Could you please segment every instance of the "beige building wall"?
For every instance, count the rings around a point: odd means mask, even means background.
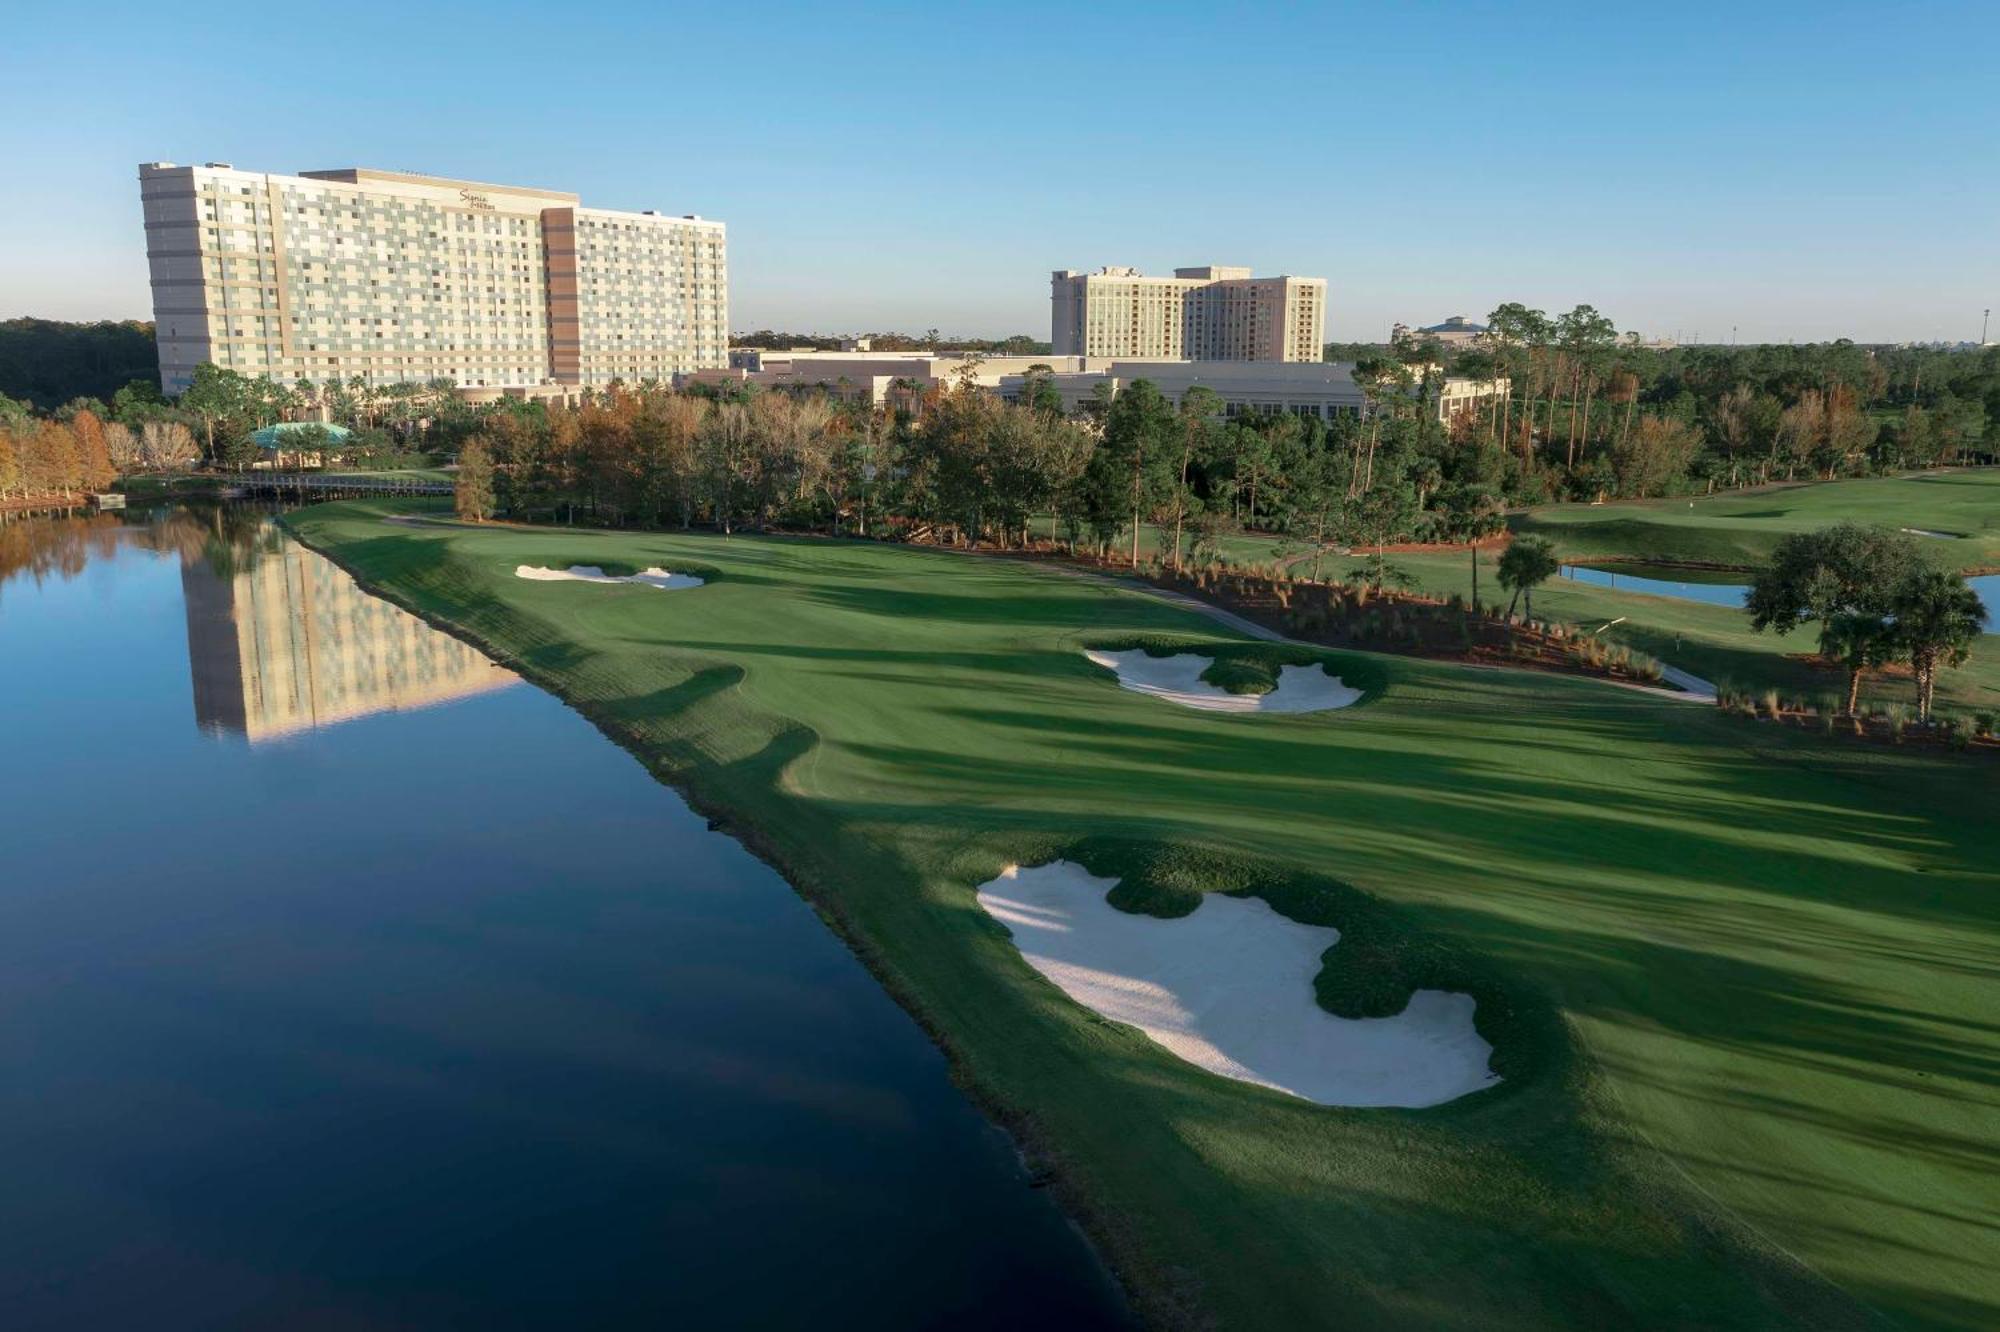
[[[588,386],[649,380],[670,381],[675,375],[727,365],[727,276],[726,233],[722,223],[697,218],[574,208],[550,210],[543,217],[550,257],[551,341],[556,379]]]
[[[576,194],[356,168],[288,176],[239,171],[223,163],[191,168],[151,163],[139,169],[164,390],[183,391],[202,362],[286,382],[361,379],[374,386],[449,378],[468,391],[662,377],[680,368],[723,364],[727,288],[721,224],[579,208]]]
[[[1289,277],[1253,278],[1248,268],[1205,266],[1176,269],[1173,277],[1150,277],[1130,268],[1106,268],[1088,275],[1067,270],[1052,273],[1051,341],[1053,354],[1171,360],[1319,361],[1322,355],[1325,308],[1325,280]]]

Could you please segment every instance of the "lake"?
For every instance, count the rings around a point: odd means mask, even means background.
[[[8,1329],[709,1326],[931,1327],[1122,1326],[1128,1314],[1092,1252],[1026,1174],[1010,1143],[951,1085],[943,1057],[784,882],[560,702],[375,597],[249,510],[220,508],[0,523],[0,820],[7,854],[0,886],[0,1301]]]
[[[1744,606],[1749,589],[1740,572],[1700,570],[1633,562],[1563,565],[1560,577],[1589,585],[1733,607]],[[1986,623],[1990,633],[2000,612],[2000,573],[1968,577],[1967,582],[1979,594],[1986,608]]]

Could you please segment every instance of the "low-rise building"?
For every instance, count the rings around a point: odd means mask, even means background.
[[[1148,381],[1176,406],[1192,388],[1208,388],[1221,400],[1225,416],[1294,414],[1329,421],[1344,417],[1365,417],[1371,401],[1355,379],[1353,362],[1294,363],[1113,360],[1076,370],[1056,370],[1049,379],[1069,410],[1107,389],[1114,394],[1140,379]],[[1507,380],[1481,381],[1447,376],[1436,383],[1433,410],[1438,420],[1448,425],[1457,415],[1480,408],[1497,397],[1504,399],[1511,390]],[[1003,375],[998,390],[1008,400],[1018,400],[1027,385],[1026,375]]]
[[[1069,411],[1106,389],[1115,394],[1136,380],[1148,380],[1176,405],[1190,388],[1203,387],[1217,394],[1227,415],[1289,413],[1328,420],[1366,414],[1368,399],[1353,377],[1353,363],[1161,360],[1053,355],[991,356],[974,353],[860,353],[738,348],[730,350],[731,369],[680,375],[678,384],[738,384],[769,389],[818,391],[879,406],[905,402],[967,382],[1014,402],[1022,396],[1031,373],[1044,373]],[[1509,392],[1508,382],[1445,377],[1435,382],[1437,418],[1444,423]]]
[[[1476,344],[1487,336],[1490,331],[1489,326],[1471,321],[1466,315],[1452,315],[1441,323],[1414,329],[1402,323],[1393,325],[1391,343],[1398,343],[1413,339],[1433,339],[1446,348],[1468,347]]]
[[[687,373],[676,380],[681,385],[738,383],[768,388],[820,390],[837,397],[867,401],[878,406],[888,402],[899,387],[920,392],[966,382],[996,390],[1007,375],[1021,376],[1037,366],[1073,372],[1085,369],[1088,357],[1040,355],[1010,356],[972,352],[958,353],[831,351],[808,349],[776,350],[738,347],[728,350],[728,370]]]

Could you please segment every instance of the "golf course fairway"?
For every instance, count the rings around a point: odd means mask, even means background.
[[[1157,1324],[1239,1328],[1982,1327],[2000,1323],[2000,1087],[1995,957],[2000,954],[2000,770],[1974,756],[1836,744],[1587,680],[1337,652],[1321,654],[1365,697],[1348,708],[1297,715],[1231,715],[1176,707],[1125,689],[1083,652],[1136,637],[1259,652],[1201,615],[1140,593],[1018,562],[859,542],[382,522],[422,504],[355,502],[302,510],[288,524],[376,591],[467,637],[570,702],[789,876],[948,1051],[963,1084],[1018,1136]],[[1211,890],[1249,890],[1292,919],[1341,931],[1314,989],[1337,1017],[1391,1016],[1417,988],[1473,995],[1496,1082],[1429,1109],[1338,1109],[1207,1072],[1078,1004],[1034,969],[974,894],[1008,868],[1063,860],[1119,883],[1114,906],[1184,916]],[[519,567],[698,570],[704,585],[681,592],[516,578]]]
[[[1551,539],[1564,563],[1597,561],[1668,579],[1676,574],[1649,564],[1735,571],[1741,583],[1768,560],[1784,536],[1848,522],[1906,531],[1949,532],[1949,539],[1925,539],[1919,549],[1938,566],[1972,574],[2000,572],[2000,468],[1942,470],[1906,476],[1781,484],[1703,497],[1537,506],[1509,519],[1514,533]],[[1845,672],[1804,660],[1817,649],[1817,631],[1810,626],[1787,635],[1754,632],[1741,609],[1555,578],[1533,591],[1536,616],[1577,625],[1707,679],[1752,692],[1767,689],[1816,704],[1845,694]],[[2000,713],[2000,635],[1987,633],[1973,646],[1968,662],[1940,673],[1939,705],[1969,715]],[[1472,597],[1471,552],[1431,550],[1394,553],[1388,558],[1428,595]],[[1906,670],[1892,674],[1871,670],[1861,694],[1872,706],[1910,705],[1914,691]],[[1489,605],[1507,600],[1495,577],[1497,551],[1482,552],[1482,599]]]

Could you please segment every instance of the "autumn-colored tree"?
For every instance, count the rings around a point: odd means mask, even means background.
[[[141,465],[139,438],[130,428],[118,421],[109,421],[103,426],[106,449],[112,464],[120,473],[135,470]]]
[[[81,453],[74,435],[69,427],[59,422],[51,420],[36,423],[23,438],[23,473],[26,492],[31,496],[61,496],[65,502],[71,501],[83,482],[83,466]]]
[[[15,447],[13,430],[0,425],[0,503],[6,500],[21,488],[20,459]]]
[[[83,409],[74,413],[69,422],[69,430],[75,441],[78,462],[77,483],[82,489],[97,490],[109,485],[117,477],[117,470],[110,456],[104,424],[94,411]]]
[[[139,434],[139,455],[144,466],[159,469],[175,469],[185,467],[197,461],[200,455],[198,444],[187,427],[177,421],[151,420],[141,426]]]

